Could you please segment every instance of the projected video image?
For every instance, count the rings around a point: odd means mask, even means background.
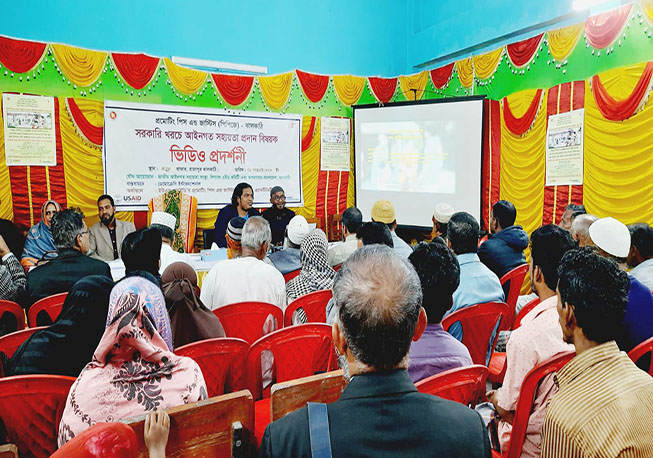
[[[361,125],[361,144],[368,145],[363,154],[362,163],[358,164],[362,189],[407,192],[455,193],[456,185],[456,158],[455,149],[456,124],[451,121],[412,121],[408,122],[366,122]]]

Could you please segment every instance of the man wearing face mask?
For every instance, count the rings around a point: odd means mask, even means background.
[[[135,231],[135,227],[133,223],[126,221],[118,220],[115,215],[115,206],[113,198],[109,195],[102,195],[97,199],[98,215],[101,220],[89,228],[90,236],[90,256],[104,261],[110,261],[120,258],[122,242],[127,235]]]

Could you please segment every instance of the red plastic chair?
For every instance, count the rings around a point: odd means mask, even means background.
[[[647,354],[651,354],[651,362],[649,365],[648,373],[653,377],[653,337],[652,337],[642,342],[628,352],[629,358],[636,364],[640,358]]]
[[[30,327],[34,327],[38,326],[37,321],[37,316],[41,311],[45,311],[53,323],[60,313],[64,302],[68,293],[64,292],[46,297],[35,302],[28,310],[28,322]]]
[[[514,311],[524,279],[530,266],[526,263],[512,269],[500,278],[500,283],[506,292],[505,285],[507,284],[509,289],[506,293],[506,303],[512,307],[514,317]]]
[[[138,440],[136,434],[132,428],[126,424],[117,422],[107,423],[101,422],[82,432],[69,441],[56,451],[50,458],[67,458],[71,457],[80,458],[115,458],[136,457],[138,453]]]
[[[333,265],[333,269],[337,272],[342,268],[343,263],[339,263],[341,264],[338,264],[334,266]]]
[[[309,322],[326,323],[326,305],[333,295],[331,290],[319,290],[304,295],[292,301],[287,307],[284,313],[284,327],[292,326],[292,317],[294,312],[301,307],[305,312]]]
[[[40,330],[47,328],[45,325],[41,327],[29,328],[14,332],[0,337],[0,352],[3,352],[10,359],[16,351],[31,335]]]
[[[17,445],[21,456],[49,457],[57,448],[57,433],[59,424],[70,388],[76,379],[71,377],[52,375],[20,375],[0,379],[0,418],[5,426],[9,442]]]
[[[420,392],[435,395],[450,400],[461,403],[470,407],[474,408],[477,402],[484,398],[488,373],[487,367],[480,365],[471,365],[473,366],[462,367],[445,371],[419,381],[415,385]]]
[[[301,267],[300,269],[295,270],[287,273],[283,275],[285,283],[287,283],[292,279],[298,276],[301,271]]]
[[[488,365],[489,371],[489,380],[493,383],[502,383],[505,376],[506,368],[506,352],[494,352]],[[536,297],[521,308],[519,312],[515,317],[512,327],[512,331],[520,327],[522,319],[536,306],[540,303],[540,299]]]
[[[25,313],[21,306],[15,302],[6,300],[0,300],[0,318],[6,313],[8,313],[15,317],[17,325],[16,332],[26,328]]]
[[[232,337],[242,339],[251,344],[264,335],[263,330],[263,326],[269,315],[272,315],[276,321],[277,327],[281,327],[283,322],[283,313],[281,309],[275,305],[263,302],[243,302],[232,304],[213,310],[213,312],[219,319],[227,337]]]
[[[510,329],[511,307],[503,302],[489,302],[463,308],[445,317],[442,321],[443,330],[448,330],[453,323],[460,322],[463,330],[463,343],[468,348],[471,357],[474,364],[486,365],[487,350],[491,347],[493,354],[499,332]],[[499,325],[493,339],[491,341],[492,333],[497,323],[499,323]],[[512,310],[514,313],[514,306]]]
[[[187,344],[176,349],[175,354],[188,357],[196,361],[200,367],[206,383],[209,397],[213,397],[224,394],[228,375],[230,379],[229,387],[231,391],[237,391],[241,389],[243,371],[246,353],[250,346],[245,340],[234,338],[214,338]]]
[[[510,441],[507,452],[502,456],[505,458],[517,458],[521,456],[522,449],[526,434],[528,423],[536,393],[540,383],[545,376],[558,371],[575,356],[575,352],[566,352],[555,356],[532,369],[526,376],[522,384],[514,416]]]

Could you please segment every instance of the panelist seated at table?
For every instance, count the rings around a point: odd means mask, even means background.
[[[176,217],[166,212],[153,212],[151,217],[150,228],[157,229],[161,234],[162,243],[161,245],[160,264],[159,273],[162,274],[169,265],[175,262],[183,262],[194,268],[194,263],[192,257],[188,254],[176,252],[172,248],[172,243],[174,236],[174,232],[176,224]]]
[[[124,238],[130,233],[136,230],[132,222],[124,221],[117,219],[115,215],[115,206],[113,198],[106,194],[99,197],[97,201],[99,221],[90,228],[90,256],[104,261],[110,261],[120,258],[121,248]]]
[[[280,246],[283,244],[284,240],[285,231],[290,221],[295,215],[293,211],[285,207],[286,201],[285,192],[281,186],[274,186],[270,192],[270,199],[271,207],[263,212],[262,216],[269,222],[272,234],[272,245],[276,246]]]
[[[227,205],[219,211],[215,224],[214,240],[217,245],[222,248],[228,247],[225,237],[228,223],[232,218],[239,216],[246,220],[251,216],[259,215],[259,211],[252,207],[254,200],[254,195],[252,186],[245,182],[237,184],[234,190],[231,199],[231,204]]]

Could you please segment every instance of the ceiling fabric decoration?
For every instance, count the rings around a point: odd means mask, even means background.
[[[218,91],[227,104],[234,106],[238,106],[242,104],[246,101],[250,94],[253,86],[254,78],[253,76],[230,75],[224,74],[211,74],[212,79]]]
[[[600,49],[606,48],[614,42],[620,34],[628,18],[633,5],[631,3],[622,6],[618,9],[599,14],[588,18],[585,23],[585,28],[586,38],[589,44],[594,47]]]
[[[83,140],[93,144],[95,146],[101,147],[103,143],[103,129],[102,125],[98,126],[90,122],[82,111],[74,98],[66,98],[66,107],[76,130]],[[100,114],[103,112],[103,104],[93,101],[82,100],[81,103],[86,102],[86,106],[90,102],[96,107]]]
[[[0,37],[0,62],[12,72],[21,73],[28,72],[34,69],[40,62],[43,58],[47,48],[47,43],[33,42],[13,39],[5,37]]]
[[[642,109],[646,103],[651,90],[653,70],[653,62],[641,64],[602,73],[591,78],[592,93],[598,108],[605,118],[612,121],[622,121],[629,118]],[[609,94],[605,86],[613,88],[614,92],[618,92],[615,97]],[[635,81],[634,87],[630,93],[623,91],[633,87]]]
[[[417,74],[406,76],[400,76],[399,78],[400,86],[405,98],[408,100],[418,100],[423,97],[425,88],[428,81],[428,71],[424,71]]]
[[[332,78],[337,96],[344,105],[350,106],[356,104],[359,100],[365,87],[366,78],[350,75],[334,75]]]
[[[528,65],[537,51],[543,38],[544,34],[543,33],[536,36],[516,43],[510,44],[506,46],[507,53],[513,65],[519,69]]]
[[[472,58],[474,71],[475,76],[480,79],[488,79],[494,74],[501,60],[504,49],[503,47],[495,50]]]
[[[169,58],[164,58],[164,63],[171,82],[175,89],[180,92],[187,95],[195,93],[199,90],[206,81],[207,73],[192,69],[180,66],[174,63]]]
[[[641,2],[642,8],[644,12],[649,20],[649,21],[653,22],[653,0],[641,0]]]
[[[271,76],[261,76],[257,77],[263,98],[266,104],[269,108],[277,110],[282,108],[287,102],[291,91],[292,83],[292,72]]]
[[[583,33],[584,27],[583,22],[578,24],[563,28],[548,32],[547,37],[550,51],[553,58],[559,61],[566,59],[574,49]]]
[[[64,75],[74,84],[81,87],[88,87],[95,83],[102,73],[108,53],[104,52],[96,51],[59,44],[52,44],[51,46],[57,63]]]
[[[307,129],[302,129],[306,131],[302,137],[302,142],[301,146],[303,152],[309,147],[312,140],[315,132],[316,119],[315,115],[310,117],[310,124]],[[304,117],[305,121],[307,117]]]
[[[468,88],[472,87],[474,81],[474,77],[473,66],[471,57],[466,59],[460,60],[456,62],[456,68],[460,82],[462,86]]]
[[[542,101],[543,89],[534,90],[534,93],[526,111],[520,116],[515,116],[510,108],[509,97],[503,98],[503,120],[506,127],[513,135],[525,135],[531,128],[540,108]],[[524,107],[524,101],[526,96],[533,93],[533,91],[522,91],[519,98],[520,102],[520,107]]]
[[[441,89],[445,88],[448,84],[451,78],[455,64],[455,61],[449,64],[439,68],[431,70],[430,73],[431,80],[433,84],[437,89]]]
[[[154,77],[160,62],[159,58],[141,54],[111,53],[111,57],[117,71],[125,82],[131,87],[138,90],[143,89]]]
[[[397,84],[398,78],[389,78],[373,77],[369,77],[368,80],[370,89],[377,100],[381,103],[387,103],[391,101],[396,91]]]
[[[311,102],[316,103],[320,101],[324,96],[327,90],[329,83],[329,75],[323,75],[313,74],[299,70],[296,70],[296,74],[303,91],[305,95]]]

